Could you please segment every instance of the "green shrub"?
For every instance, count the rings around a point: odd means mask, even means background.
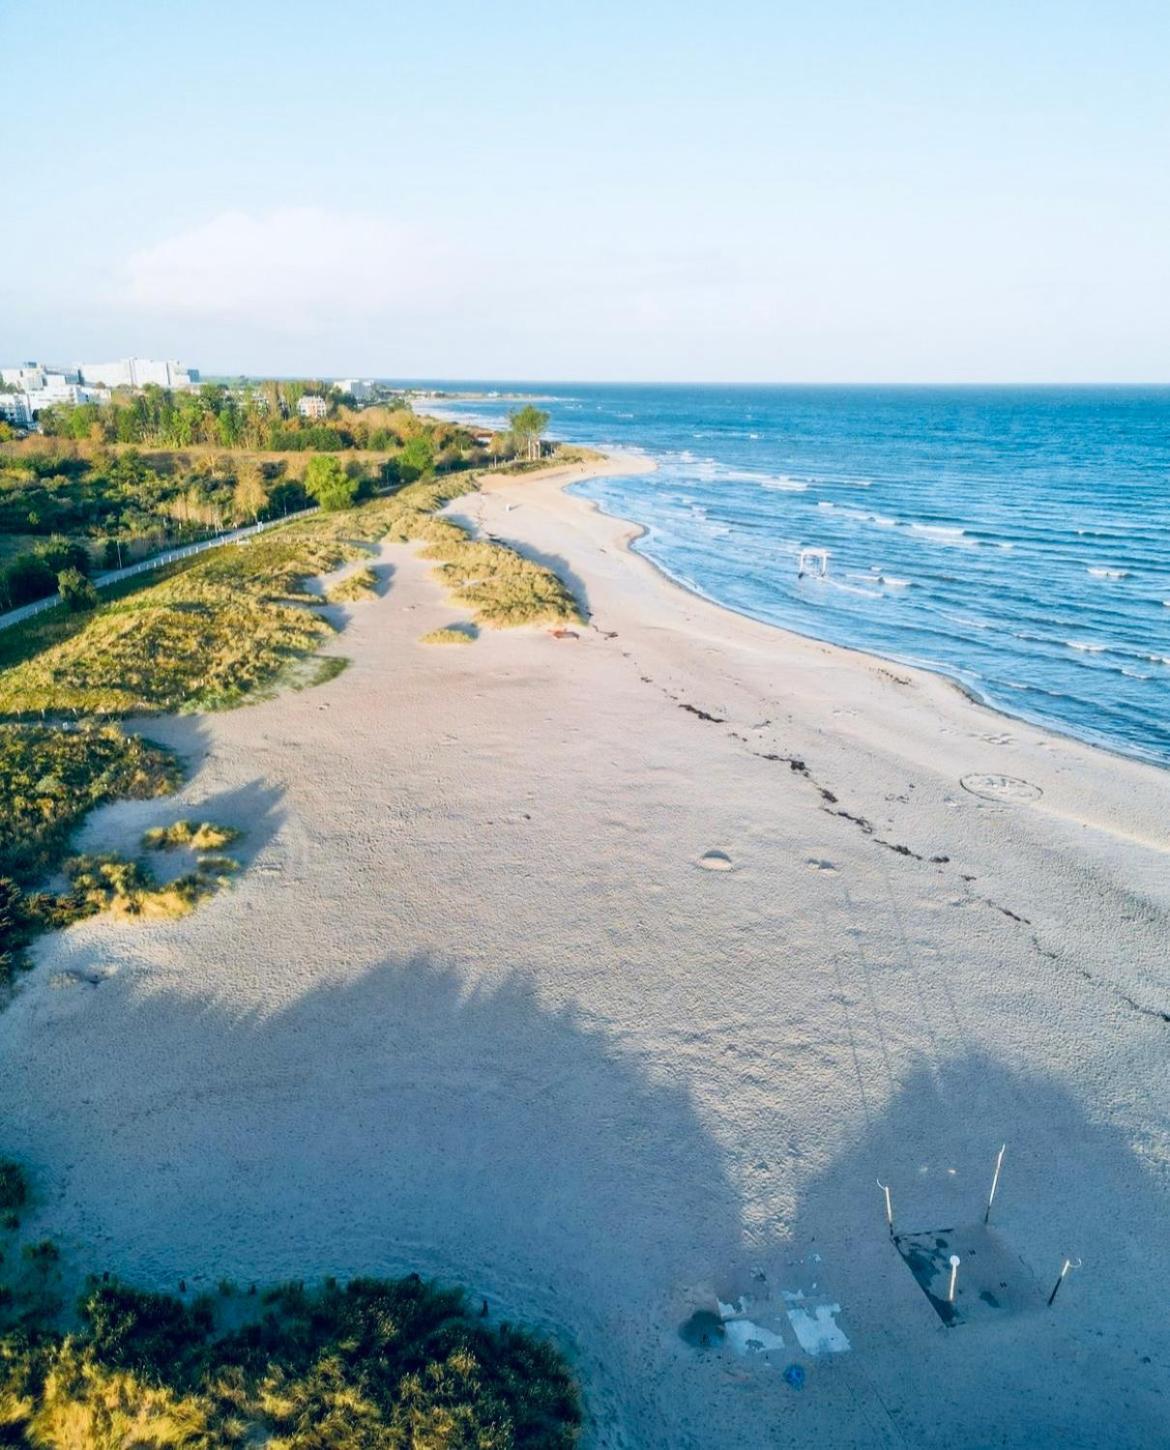
[[[75,613],[95,608],[99,601],[97,589],[91,581],[76,568],[67,568],[58,573],[58,590],[67,607]]]
[[[325,510],[332,511],[346,509],[352,506],[357,490],[357,483],[348,476],[339,461],[335,457],[319,454],[309,459],[304,478],[304,484],[307,491]]]
[[[0,1158],[0,1211],[11,1211],[19,1209],[25,1205],[27,1197],[27,1183],[20,1165],[10,1160]]]

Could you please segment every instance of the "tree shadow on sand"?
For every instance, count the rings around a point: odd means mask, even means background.
[[[717,1149],[698,1121],[686,1085],[656,1079],[645,1064],[571,1009],[544,1004],[532,980],[518,971],[472,985],[452,966],[420,957],[386,962],[346,981],[330,981],[274,1010],[239,1011],[225,999],[191,998],[119,975],[83,998],[43,995],[38,1010],[45,1051],[25,1063],[5,1146],[55,1175],[50,1192],[72,1206],[64,1220],[44,1227],[103,1247],[108,1257],[94,1265],[152,1285],[208,1290],[224,1277],[244,1282],[413,1271],[465,1284],[497,1314],[548,1329],[570,1347],[598,1419],[637,1427],[634,1444],[691,1444],[670,1428],[680,1411],[656,1370],[659,1347],[686,1358],[666,1303],[676,1283],[692,1281],[740,1239],[740,1208]],[[0,1093],[15,1086],[0,1070]]]
[[[827,1408],[842,1444],[912,1446],[1145,1447],[1164,1443],[1170,1349],[1163,1290],[1170,1268],[1164,1185],[1139,1162],[1128,1136],[1106,1122],[1092,1121],[1074,1093],[1042,1072],[1020,1073],[975,1052],[934,1071],[920,1069],[901,1082],[861,1137],[803,1192],[788,1245],[762,1259],[764,1276],[729,1285],[728,1292],[755,1294],[753,1316],[781,1328],[788,1356],[798,1359],[808,1376],[806,1390],[781,1406],[793,1435],[820,1436]],[[849,1350],[825,1340],[817,1353],[807,1353],[790,1310],[806,1332],[818,1311],[849,1340]],[[950,1253],[961,1247],[959,1314],[948,1328],[947,1297]],[[946,1267],[944,1274],[911,1271],[922,1230]],[[1007,1146],[988,1229],[983,1223],[999,1148]],[[1050,1309],[1046,1302],[1066,1256],[1079,1260]],[[890,1187],[898,1246],[887,1229],[881,1181]]]

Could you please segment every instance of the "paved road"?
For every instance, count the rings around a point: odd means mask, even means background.
[[[105,572],[92,578],[95,586],[100,589],[132,577],[155,570],[167,564],[199,554],[207,550],[249,538],[254,535],[285,524],[313,513],[316,509],[306,509],[275,520],[267,521],[218,535],[210,539],[178,548],[122,568]],[[62,602],[59,596],[54,595],[0,614],[0,629],[5,629],[37,615],[60,606]]]

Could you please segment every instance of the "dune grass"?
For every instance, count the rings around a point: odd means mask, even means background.
[[[366,566],[355,571],[333,585],[326,592],[325,599],[332,604],[353,603],[376,596],[378,580],[372,569]]]
[[[145,921],[178,918],[194,910],[198,903],[224,886],[239,866],[233,859],[220,855],[201,857],[194,869],[172,880],[159,883],[146,865],[112,854],[78,856],[65,861],[63,869],[70,888],[64,893],[47,893],[32,898],[33,909],[42,911],[48,924],[59,926],[106,911],[119,918]]]
[[[447,626],[430,631],[420,637],[420,642],[424,644],[437,645],[465,645],[473,643],[475,636],[467,627]]]
[[[217,851],[239,839],[240,833],[236,828],[220,826],[210,822],[195,823],[188,820],[179,820],[168,826],[151,828],[144,834],[142,844],[146,849],[170,851],[179,848],[186,848],[196,852]]]
[[[177,757],[162,747],[112,726],[85,726],[75,729],[0,726],[0,874],[26,885],[59,864],[71,833],[90,810],[115,799],[149,799],[173,793],[183,775]]]
[[[294,1283],[242,1301],[252,1310],[240,1317],[239,1300],[202,1298],[189,1306],[180,1299],[92,1279],[78,1306],[79,1328],[68,1336],[34,1321],[0,1336],[0,1427],[4,1442],[57,1450],[98,1450],[135,1446],[159,1450],[206,1450],[264,1445],[273,1450],[569,1450],[577,1441],[581,1416],[577,1390],[562,1359],[550,1346],[506,1324],[495,1328],[472,1316],[460,1291],[438,1288],[414,1276],[399,1280],[356,1279],[343,1288],[331,1280],[313,1293]]]

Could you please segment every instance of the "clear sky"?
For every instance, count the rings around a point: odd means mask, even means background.
[[[802,0],[634,0],[363,3],[0,0],[0,108],[5,164],[0,194],[0,359],[89,360],[133,354],[176,357],[206,371],[473,378],[815,381],[1170,381],[1170,3],[1134,0]]]

